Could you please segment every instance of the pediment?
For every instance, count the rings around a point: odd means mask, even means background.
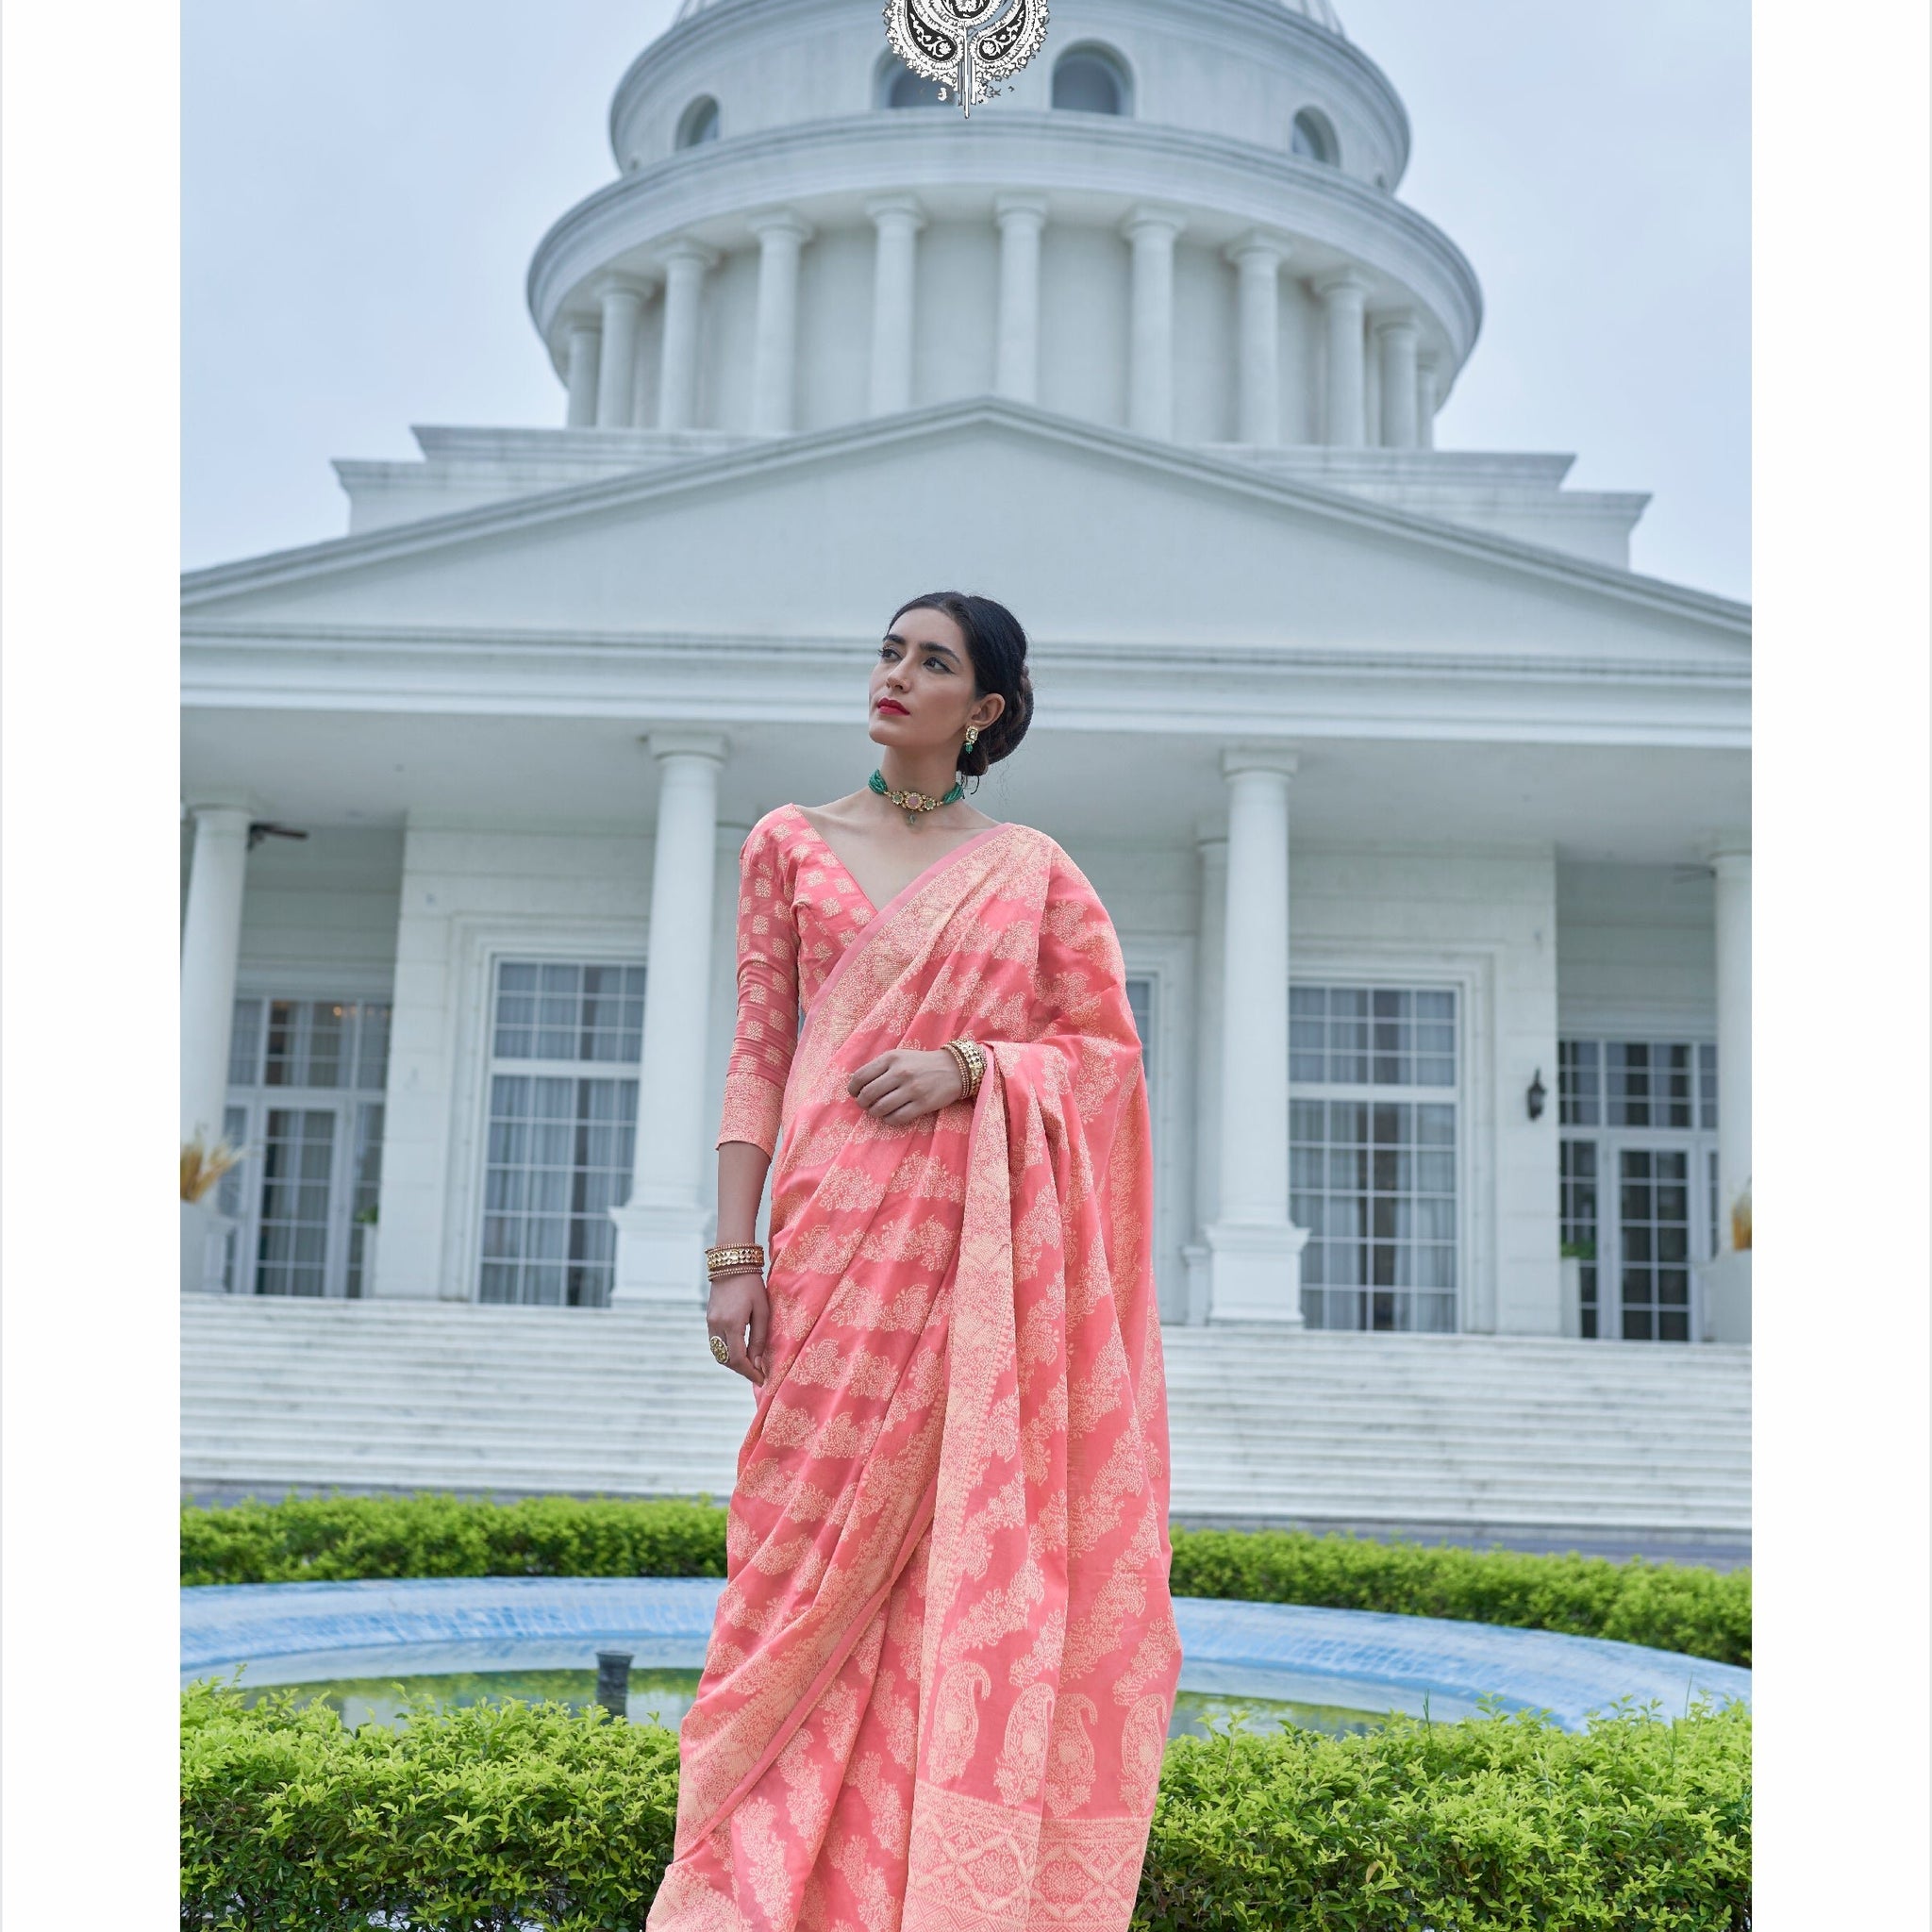
[[[343,629],[628,637],[871,639],[904,596],[941,586],[980,591],[1009,603],[1036,638],[1065,645],[1415,654],[1458,658],[1619,661],[1745,675],[1749,661],[1748,608],[1722,599],[1250,471],[1239,463],[984,399],[915,412],[399,525],[191,575],[184,582],[184,625],[191,633]]]

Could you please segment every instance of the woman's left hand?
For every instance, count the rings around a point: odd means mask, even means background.
[[[929,1051],[901,1048],[891,1051],[862,1065],[848,1081],[848,1091],[870,1116],[886,1124],[903,1124],[963,1099],[966,1080],[954,1056],[943,1049]]]

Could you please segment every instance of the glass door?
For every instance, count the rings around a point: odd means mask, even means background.
[[[1621,1142],[1614,1145],[1616,1193],[1612,1266],[1599,1273],[1600,1287],[1610,1287],[1610,1312],[1624,1340],[1686,1342],[1692,1340],[1692,1232],[1701,1223],[1693,1211],[1694,1160],[1687,1146]]]
[[[225,1133],[246,1155],[223,1179],[218,1206],[228,1225],[224,1284],[228,1292],[357,1298],[369,1292],[380,1174],[389,1015],[388,1005],[337,1000],[291,1000],[246,996],[236,1002]]]

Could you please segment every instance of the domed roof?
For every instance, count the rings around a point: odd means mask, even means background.
[[[1329,0],[1280,0],[1283,6],[1301,14],[1325,29],[1345,38],[1341,21]],[[680,0],[674,22],[680,22],[721,3],[721,0]]]

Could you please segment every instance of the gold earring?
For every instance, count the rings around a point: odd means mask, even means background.
[[[970,725],[964,739],[964,750],[970,752],[975,743],[979,728],[975,725]]]

